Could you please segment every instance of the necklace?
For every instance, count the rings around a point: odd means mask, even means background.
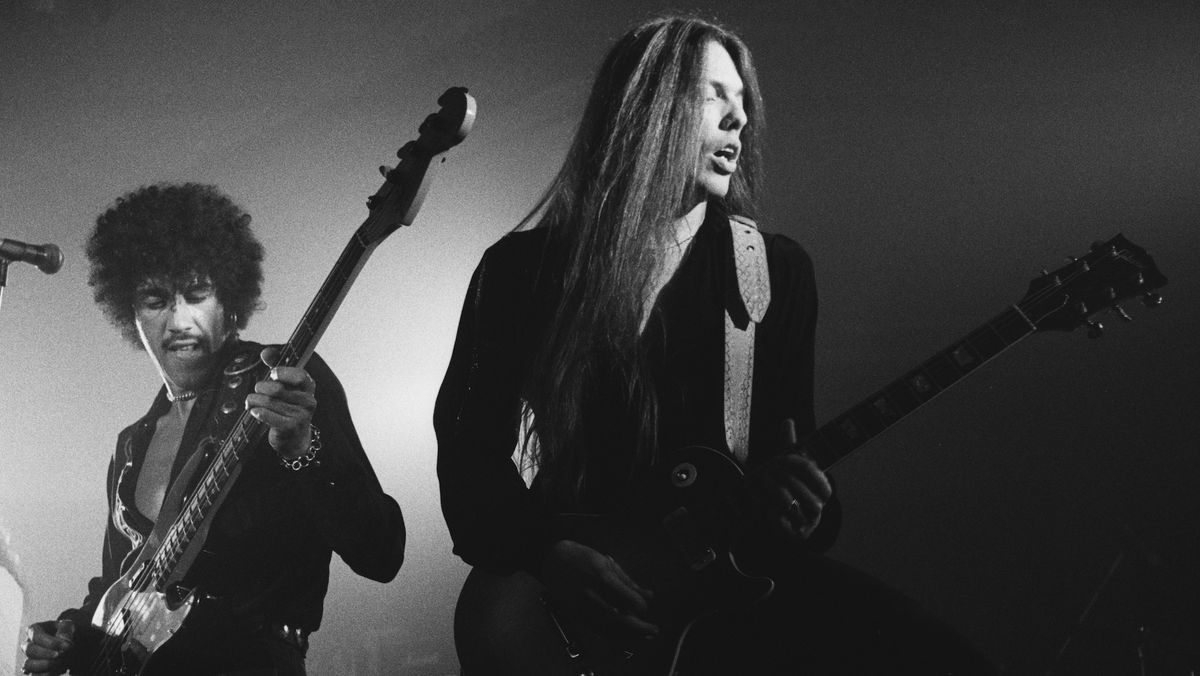
[[[194,399],[197,395],[196,391],[186,390],[178,394],[172,394],[168,388],[167,396],[169,401],[173,402],[178,401],[184,401]]]

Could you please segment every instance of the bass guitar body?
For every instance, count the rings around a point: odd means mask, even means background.
[[[154,652],[178,632],[195,602],[195,598],[190,592],[182,598],[174,594],[153,589],[139,590],[137,580],[144,577],[146,563],[130,570],[107,590],[99,605],[93,624],[103,628],[108,635],[119,639],[119,644],[106,654],[101,655],[91,669],[92,674],[110,674],[114,676],[133,676],[142,673]]]
[[[680,661],[685,654],[691,662],[704,651],[688,642],[695,628],[721,611],[747,609],[770,594],[774,586],[770,578],[749,576],[740,569],[734,553],[736,543],[728,540],[729,521],[739,517],[738,496],[744,475],[727,455],[702,447],[689,447],[674,453],[659,464],[648,493],[639,503],[649,508],[636,515],[605,516],[567,513],[558,517],[558,534],[612,556],[633,579],[654,591],[649,618],[661,630],[656,638],[618,639],[603,628],[588,625],[557,605],[538,581],[524,571],[502,577],[476,568],[470,572],[460,595],[455,618],[456,644],[464,675],[495,674],[687,675]]]
[[[232,487],[232,480],[217,490],[205,491],[205,482],[199,477],[214,456],[221,440],[227,437],[236,419],[230,412],[242,410],[241,403],[268,369],[259,362],[258,351],[253,350],[236,355],[224,369],[220,401],[214,405],[205,428],[207,434],[186,462],[164,500],[160,517],[137,556],[123,575],[106,590],[92,618],[92,625],[103,632],[106,638],[87,673],[93,676],[130,676],[142,673],[156,650],[180,631],[186,618],[200,599],[209,597],[200,591],[181,584],[202,550],[213,518]],[[198,502],[207,506],[203,514],[183,507]],[[227,469],[229,478],[234,480],[242,469],[240,464]],[[181,530],[190,534],[186,539],[178,536]]]

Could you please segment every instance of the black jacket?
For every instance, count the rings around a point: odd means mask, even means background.
[[[439,445],[438,466],[442,505],[457,554],[468,563],[500,572],[532,568],[546,545],[557,538],[551,517],[560,508],[540,495],[536,481],[529,490],[511,459],[517,444],[522,392],[536,349],[559,302],[562,256],[547,247],[546,229],[512,232],[486,251],[470,282],[452,357],[437,400],[434,422]],[[728,307],[735,318],[745,315],[738,289],[728,217],[713,203],[676,274],[661,293],[643,334],[658,407],[658,445],[663,449],[700,445],[728,452],[724,428],[724,313]],[[800,246],[786,236],[765,234],[773,301],[756,332],[749,467],[778,450],[781,420],[794,418],[801,438],[813,430],[813,348],[817,298],[810,259]],[[627,491],[628,448],[615,442],[595,456],[602,467],[588,470],[602,478],[588,498],[588,511],[605,512],[619,509]],[[622,412],[608,409],[597,396],[598,406],[586,412],[584,425],[601,437],[621,438]],[[827,548],[838,530],[839,512],[835,501],[827,509],[813,546]]]
[[[323,444],[317,456],[321,463],[295,471],[283,468],[265,438],[243,458],[241,474],[215,516],[202,553],[183,581],[216,599],[196,607],[184,626],[204,630],[209,625],[246,632],[273,622],[314,631],[320,626],[332,552],[336,552],[356,573],[383,583],[395,578],[403,559],[405,529],[400,507],[382,489],[355,431],[342,385],[321,358],[314,354],[305,367],[316,383],[318,405],[313,418]],[[134,497],[138,475],[157,421],[171,407],[163,388],[144,417],[120,432],[108,472],[107,489],[109,512],[103,547],[101,575],[91,580],[82,607],[61,614],[85,628],[104,593],[134,560],[155,525],[138,511]],[[208,386],[198,393],[180,449],[191,449],[206,435],[205,422],[229,396],[222,393],[221,369],[216,370]],[[261,345],[239,342],[222,350],[222,365],[237,353],[256,360]],[[170,477],[173,483],[191,452],[180,451]]]

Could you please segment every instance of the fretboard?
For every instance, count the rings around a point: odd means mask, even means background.
[[[1035,331],[1035,326],[1018,306],[1011,307],[953,344],[821,427],[803,441],[802,445],[822,469],[828,469],[911,413],[949,388],[983,364]]]
[[[192,541],[221,495],[232,485],[240,471],[240,463],[246,451],[256,445],[268,431],[268,427],[243,411],[222,444],[167,534],[140,581],[144,587],[161,587],[164,583],[179,577],[176,569]],[[378,240],[364,245],[361,231],[347,245],[287,342],[281,347],[278,365],[303,367],[311,356],[317,344],[357,276],[378,244]]]
[[[317,344],[365,263],[379,242],[364,245],[358,235],[349,242],[286,344],[281,348],[280,365],[304,367]]]

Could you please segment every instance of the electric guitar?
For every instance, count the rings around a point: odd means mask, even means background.
[[[747,498],[741,469],[727,454],[702,447],[688,447],[666,455],[653,467],[649,490],[638,497],[636,515],[559,515],[564,538],[578,541],[614,558],[631,577],[654,591],[649,618],[661,628],[658,638],[629,644],[605,635],[552,604],[543,587],[527,572],[499,577],[476,568],[467,576],[456,611],[456,643],[464,674],[679,675],[681,657],[704,647],[688,645],[689,632],[701,621],[721,611],[748,609],[772,593],[775,582],[768,577],[744,574],[738,554],[752,551],[755,543],[748,541]],[[823,470],[829,468],[1011,346],[1037,331],[1072,330],[1084,324],[1095,338],[1104,328],[1093,316],[1106,309],[1129,321],[1119,302],[1139,294],[1150,307],[1162,303],[1155,290],[1167,282],[1143,249],[1118,235],[1106,242],[1094,244],[1089,254],[1032,281],[1024,297],[986,323],[815,431],[800,446]]]
[[[269,427],[250,416],[242,404],[247,393],[267,374],[256,355],[242,354],[225,367],[223,387],[228,399],[219,408],[209,426],[210,435],[194,452],[164,502],[164,510],[142,549],[127,571],[105,592],[91,623],[104,633],[88,674],[130,676],[143,673],[155,651],[179,631],[185,618],[204,593],[181,584],[201,549],[214,516],[241,472],[243,459],[265,435]],[[279,365],[303,367],[374,249],[399,226],[411,224],[419,211],[436,168],[444,161],[445,154],[469,134],[476,115],[476,104],[465,88],[450,88],[438,100],[441,109],[427,117],[419,128],[419,136],[398,150],[399,163],[394,168],[380,167],[385,180],[368,202],[369,215],[351,238],[287,343],[280,350]]]

